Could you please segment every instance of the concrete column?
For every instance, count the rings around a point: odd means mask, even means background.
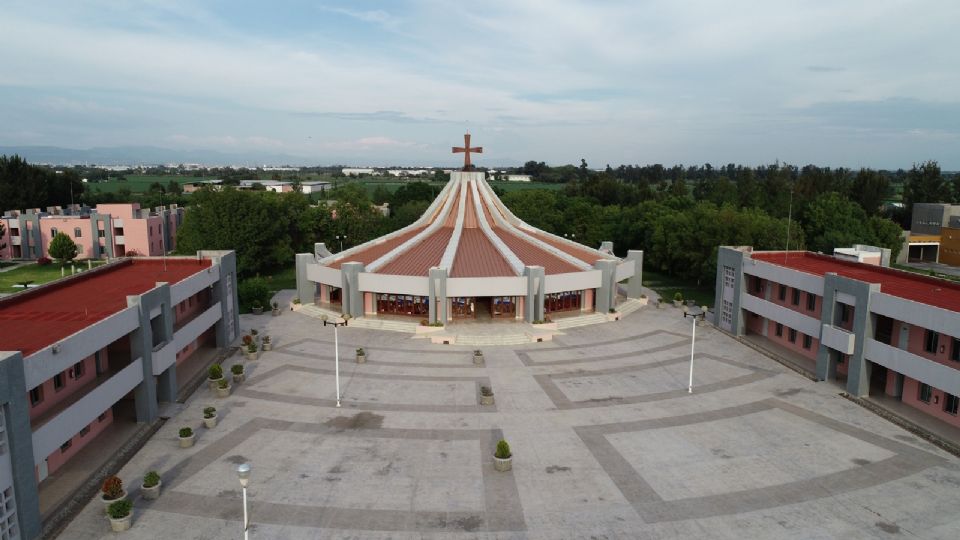
[[[27,402],[24,391],[26,386],[23,357],[19,351],[13,352],[0,352],[0,414],[3,418],[11,465],[12,483],[16,506],[16,513],[19,526],[20,538],[31,539],[39,536],[41,527],[37,482],[34,476],[35,464],[32,443],[32,433]]]
[[[448,303],[446,299],[446,287],[447,271],[445,268],[435,267],[429,270],[429,319],[430,323],[442,322],[446,324],[448,317]]]
[[[295,259],[296,278],[297,288],[297,296],[302,304],[315,303],[315,298],[316,284],[307,278],[307,265],[316,263],[316,259],[314,255],[308,254],[296,254]]]
[[[176,361],[171,366],[160,374],[157,380],[157,398],[159,402],[163,402],[172,403],[176,401],[179,388],[178,387],[176,372]]]
[[[314,243],[314,255],[318,261],[323,258],[328,257],[333,254],[326,248],[325,243]]]
[[[628,297],[631,298],[638,299],[642,293],[642,278],[643,256],[644,252],[641,250],[629,250],[626,259],[629,260],[633,260],[635,265],[634,273],[628,280],[627,285]]]
[[[358,277],[359,273],[363,272],[365,267],[363,263],[357,262],[348,262],[341,265],[343,308],[343,312],[355,318],[363,316],[363,296],[359,289]]]
[[[539,266],[525,266],[523,275],[528,278],[527,296],[524,302],[525,322],[532,322],[536,320],[542,320],[545,318],[544,307],[544,293],[545,275],[544,268]]]
[[[742,269],[750,260],[747,254],[732,247],[720,246],[717,259],[717,273],[715,285],[716,294],[715,301],[715,320],[716,326],[737,336],[742,336],[745,332],[745,323],[741,308],[743,294],[745,294],[745,277]],[[723,320],[724,301],[730,304],[731,319],[729,326]],[[733,286],[726,286],[724,279],[725,268],[731,268],[733,275]]]
[[[99,258],[101,254],[101,249],[99,243],[98,223],[100,222],[99,215],[95,212],[90,214],[89,224],[90,222],[90,230],[92,249],[92,258]],[[109,247],[105,246],[105,251]]]
[[[236,254],[232,251],[222,251],[204,250],[199,252],[200,257],[208,257],[212,259],[214,264],[219,265],[220,279],[211,286],[211,303],[221,302],[221,317],[215,325],[215,335],[217,347],[226,347],[235,340],[239,333],[239,315],[237,289]]]
[[[159,309],[159,320],[156,330],[162,334],[156,338],[158,351],[172,334],[172,318],[169,319],[169,333],[167,333],[167,319],[171,312],[169,287],[165,284],[158,284],[158,287],[138,296],[127,296],[127,306],[138,306],[139,326],[130,336],[131,360],[142,359],[143,380],[134,390],[135,409],[137,422],[149,422],[156,418],[158,410],[158,398],[156,381],[153,375],[154,329],[151,318],[151,313],[155,307]],[[166,302],[162,301],[165,295]]]
[[[870,312],[870,301],[872,294],[880,291],[880,285],[867,283],[838,276],[835,279],[837,292],[844,292],[855,297],[855,308],[852,331],[855,337],[854,353],[850,358],[848,369],[847,392],[854,396],[865,396],[869,394],[870,378],[873,365],[864,357],[865,340],[874,336],[875,315]],[[825,289],[828,281],[834,282],[834,277],[825,276]]]
[[[608,252],[612,254],[613,252],[613,242],[611,241],[603,241],[599,249],[602,251]]]
[[[616,297],[616,267],[617,263],[613,260],[599,260],[594,263],[594,268],[600,270],[602,274],[600,287],[596,290],[596,300],[597,312],[606,314],[611,309],[615,307]]]
[[[837,320],[837,312],[840,308],[836,299],[836,281],[837,273],[827,273],[824,277],[824,288],[822,296],[821,319],[821,325],[834,326]],[[836,377],[836,356],[830,348],[825,345],[821,341],[818,349],[815,370],[817,380],[827,380],[830,376]]]

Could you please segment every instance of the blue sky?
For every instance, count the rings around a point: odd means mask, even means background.
[[[365,1],[6,1],[0,23],[0,145],[43,145],[76,148],[138,145],[241,153],[263,152],[301,157],[304,164],[364,164],[452,165],[458,160],[448,152],[468,128],[485,151],[478,164],[509,165],[532,159],[553,164],[587,162],[594,167],[624,163],[785,163],[895,168],[934,158],[946,169],[960,169],[960,3],[955,0],[783,1],[496,0],[471,2],[429,0]]]

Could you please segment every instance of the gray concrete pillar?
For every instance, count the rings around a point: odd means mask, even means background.
[[[140,323],[139,328],[130,335],[132,360],[142,359],[143,380],[134,390],[136,416],[138,422],[149,422],[156,418],[158,410],[158,399],[157,382],[153,374],[153,353],[171,342],[173,334],[173,309],[169,286],[165,283],[157,283],[155,288],[140,295],[127,297],[128,306],[137,306]],[[156,312],[156,316],[150,317],[152,312]]]
[[[157,379],[157,398],[159,402],[163,402],[172,403],[176,401],[177,395],[179,390],[178,385],[176,371],[176,362],[161,373]]]
[[[544,268],[539,266],[526,266],[522,274],[527,277],[528,281],[526,298],[524,304],[524,318],[526,322],[531,322],[545,319],[544,304],[544,297],[545,275]]]
[[[643,250],[629,250],[626,259],[634,261],[635,266],[633,275],[628,279],[627,288],[627,297],[636,299],[640,298],[642,291],[643,254]]]
[[[32,431],[27,402],[24,391],[26,386],[23,357],[20,352],[0,352],[0,416],[2,416],[11,466],[13,492],[15,500],[16,516],[19,526],[20,538],[30,539],[40,536],[41,522],[37,482],[34,476],[35,464],[32,443]]]
[[[837,273],[827,273],[824,277],[824,288],[822,297],[821,320],[821,325],[834,326],[837,320],[837,310],[840,309],[836,300],[836,281]],[[836,356],[830,348],[824,345],[821,340],[817,354],[815,372],[817,380],[827,380],[831,375],[835,377],[836,371]]]
[[[217,347],[226,347],[236,339],[239,333],[239,306],[237,294],[237,286],[236,255],[234,251],[205,251],[199,251],[200,257],[210,257],[215,264],[219,265],[220,273],[220,279],[211,287],[211,303],[220,302],[221,310],[221,316],[215,325],[215,336]]]
[[[429,319],[430,323],[442,322],[446,324],[448,317],[448,304],[446,296],[446,287],[447,271],[445,268],[436,267],[429,269],[429,283],[428,287],[429,301]]]
[[[745,323],[741,308],[742,297],[745,292],[745,277],[743,271],[743,267],[749,259],[744,252],[734,248],[720,245],[717,256],[717,272],[715,286],[715,323],[719,328],[737,336],[742,336],[745,332]]]
[[[355,318],[364,316],[364,301],[363,294],[359,289],[359,274],[363,272],[365,267],[363,263],[357,262],[348,262],[341,265],[343,309],[343,312]]]
[[[617,283],[616,282],[616,268],[617,262],[613,260],[599,260],[594,263],[594,268],[601,271],[601,282],[600,286],[596,291],[596,309],[598,313],[608,313],[610,309],[615,308]]]
[[[324,243],[314,243],[314,255],[318,261],[319,260],[331,256],[332,254],[327,248]]]
[[[611,241],[603,241],[599,249],[602,251],[607,252],[612,254],[613,252],[613,242]]]
[[[314,255],[308,254],[296,254],[295,261],[297,296],[302,304],[309,304],[315,302],[316,288],[316,284],[307,278],[307,265],[315,263],[316,259]]]

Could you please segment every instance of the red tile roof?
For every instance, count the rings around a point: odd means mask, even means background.
[[[163,262],[158,259],[125,261],[102,270],[92,271],[21,294],[0,301],[0,350],[20,350],[25,357],[120,311],[127,307],[127,296],[140,294],[154,288],[157,282],[176,283],[211,266],[210,259],[199,260],[167,259],[165,271]]]
[[[486,277],[515,276],[513,269],[500,252],[487,237],[481,229],[473,228],[468,229],[464,228],[462,232],[459,245],[454,259],[450,277]]]
[[[354,253],[336,260],[329,264],[329,267],[339,269],[344,262],[362,262],[365,266],[370,264],[422,231],[426,227],[416,227],[395,237],[380,243],[372,245]]]
[[[819,276],[831,272],[846,277],[870,283],[880,284],[881,292],[895,296],[945,309],[960,312],[960,284],[909,272],[837,259],[829,256],[805,252],[787,252],[754,252],[751,258]]]

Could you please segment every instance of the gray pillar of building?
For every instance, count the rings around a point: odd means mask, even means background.
[[[873,364],[866,359],[864,354],[866,339],[874,337],[874,322],[870,307],[870,301],[872,294],[880,290],[880,284],[872,284],[840,276],[835,273],[827,273],[824,277],[824,289],[821,323],[836,326],[839,319],[839,306],[836,298],[841,292],[854,298],[854,311],[853,324],[851,332],[854,336],[854,351],[849,357],[847,380],[847,392],[851,395],[859,397],[868,395]],[[823,380],[836,371],[836,355],[821,343],[818,353],[816,370],[817,378]]]
[[[524,304],[524,318],[526,322],[531,323],[536,321],[545,319],[544,304],[545,271],[543,267],[537,266],[526,266],[522,274],[527,277],[528,281],[526,298]]]
[[[310,254],[296,254],[295,261],[297,296],[302,304],[314,303],[316,294],[316,283],[311,281],[307,277],[307,265],[315,263],[316,259],[314,255]]]
[[[153,354],[172,340],[173,330],[172,306],[169,286],[165,283],[157,283],[157,287],[140,295],[127,297],[128,306],[137,306],[140,325],[130,336],[130,347],[132,360],[140,358],[142,362],[143,380],[134,390],[134,401],[137,422],[150,422],[157,417],[159,396],[156,380],[153,373]],[[153,311],[157,312],[156,316],[150,317]]]
[[[605,259],[594,262],[594,268],[601,271],[601,283],[596,292],[596,311],[599,313],[606,313],[615,308],[616,302],[617,285],[616,280],[616,270],[617,262],[613,260]]]
[[[348,262],[341,265],[343,312],[355,318],[364,316],[364,301],[363,294],[359,289],[359,274],[364,271],[365,265],[359,262]]]
[[[41,530],[41,518],[39,506],[38,486],[34,475],[35,465],[32,443],[32,430],[27,402],[24,390],[26,386],[23,357],[20,352],[0,352],[0,413],[2,417],[11,468],[13,493],[15,499],[16,513],[21,538],[30,539],[38,537]]]
[[[613,253],[613,242],[611,241],[603,241],[602,243],[601,241],[600,251],[609,252],[609,253]]]
[[[717,272],[715,284],[715,326],[736,336],[742,336],[745,332],[745,323],[741,308],[742,295],[744,294],[745,280],[743,268],[749,258],[744,252],[734,248],[721,245],[718,250],[717,265]],[[725,279],[728,269],[730,278],[729,282]],[[724,319],[729,316],[729,320]]]
[[[434,267],[429,270],[428,286],[429,302],[428,311],[429,323],[435,323],[439,322],[446,324],[448,317],[446,291],[447,270],[444,268]]]
[[[325,243],[314,243],[314,255],[318,261],[319,260],[333,255],[325,245]]]
[[[221,309],[221,317],[215,325],[215,340],[218,348],[226,347],[236,339],[239,333],[239,315],[237,289],[236,253],[232,251],[206,250],[199,252],[200,257],[209,258],[219,266],[220,278],[211,288],[211,304],[220,303]]]
[[[643,256],[644,252],[641,250],[629,250],[626,259],[634,261],[634,274],[628,279],[627,286],[627,297],[636,299],[640,298],[642,291]]]

